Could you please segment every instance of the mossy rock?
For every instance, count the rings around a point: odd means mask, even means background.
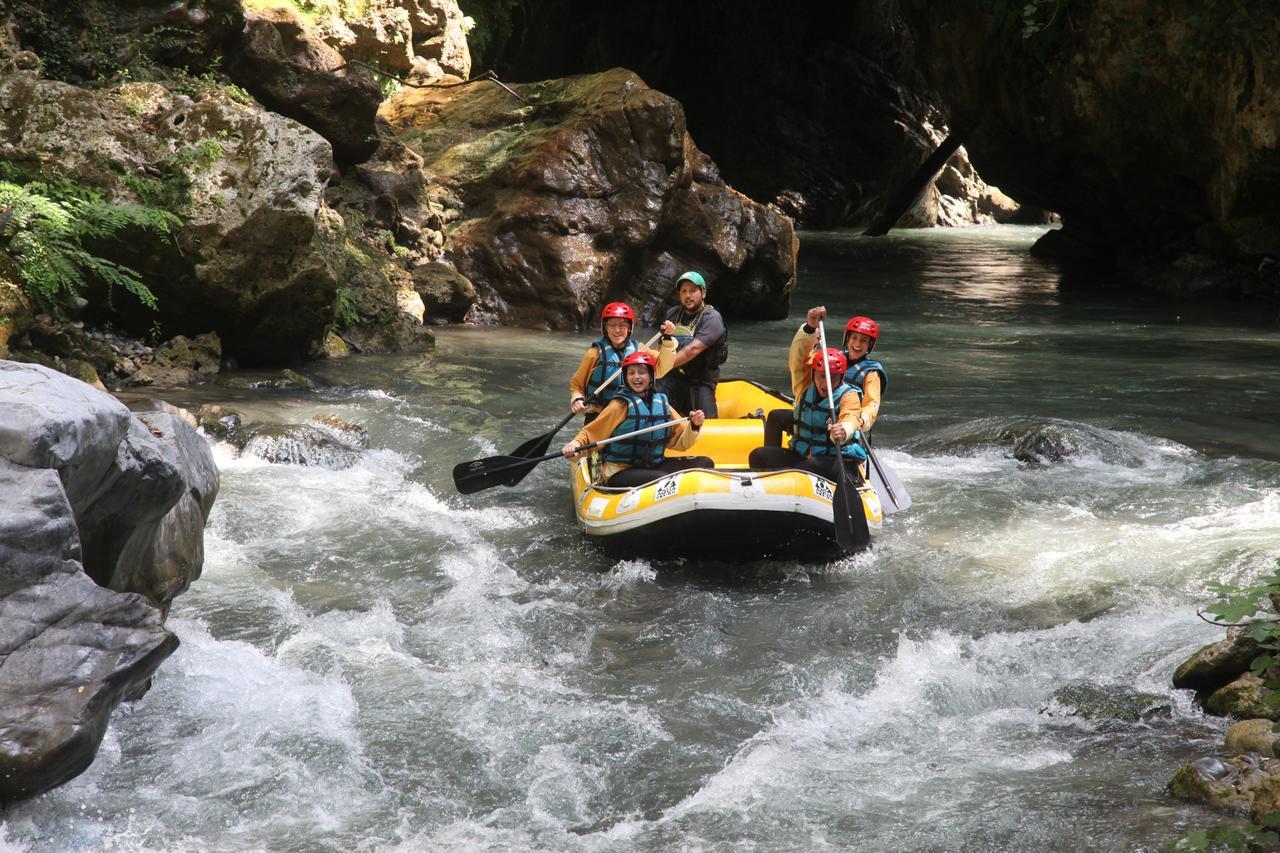
[[[1172,702],[1166,697],[1158,694],[1141,692],[1120,686],[1103,686],[1082,682],[1074,682],[1056,690],[1051,696],[1049,704],[1040,712],[1052,717],[1075,717],[1096,722],[1113,722],[1135,724],[1159,718],[1168,718],[1172,716]]]
[[[1213,692],[1205,701],[1204,706],[1207,711],[1216,715],[1240,718],[1263,718],[1271,720],[1280,720],[1280,708],[1269,706],[1262,700],[1267,692],[1263,679],[1251,673],[1245,673],[1230,683]]]
[[[1272,720],[1260,718],[1239,721],[1228,729],[1226,736],[1226,748],[1234,754],[1257,753],[1265,757],[1276,757],[1276,748],[1280,740],[1280,735],[1275,730],[1275,724]]]
[[[1255,640],[1240,628],[1232,628],[1224,640],[1204,646],[1193,654],[1175,670],[1172,681],[1173,687],[1201,691],[1212,691],[1228,683],[1248,670],[1252,661],[1262,651]]]
[[[1238,756],[1228,759],[1205,757],[1184,765],[1176,771],[1168,786],[1169,793],[1175,798],[1204,804],[1218,810],[1238,814],[1244,814],[1251,805],[1254,793],[1267,777],[1268,771],[1280,767],[1274,760],[1259,760],[1256,756]]]

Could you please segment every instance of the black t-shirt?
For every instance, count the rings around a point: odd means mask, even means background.
[[[675,371],[688,379],[698,380],[705,379],[713,380],[718,379],[719,367],[727,357],[727,328],[719,312],[709,304],[704,304],[702,308],[691,314],[685,312],[682,306],[676,306],[667,313],[665,319],[674,323],[676,327],[674,336],[681,350],[695,340],[703,341],[705,348],[702,353]]]

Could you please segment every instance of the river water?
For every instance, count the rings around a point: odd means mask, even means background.
[[[910,511],[891,517],[872,552],[826,565],[614,561],[592,550],[573,527],[564,464],[544,463],[518,487],[459,497],[450,483],[454,463],[509,450],[555,423],[587,335],[496,329],[443,329],[435,358],[358,358],[314,367],[315,392],[200,390],[170,396],[177,402],[220,401],[269,420],[294,422],[329,413],[367,426],[371,448],[348,470],[270,464],[217,447],[224,483],[208,528],[205,574],[175,605],[168,623],[183,641],[142,701],[118,709],[95,765],[72,783],[0,816],[0,848],[19,850],[491,850],[1134,849],[1154,846],[1218,818],[1162,790],[1179,763],[1220,748],[1225,723],[1204,716],[1168,684],[1177,662],[1223,633],[1195,617],[1209,580],[1243,580],[1269,569],[1280,552],[1280,407],[1275,384],[1280,338],[1273,310],[1169,304],[1062,284],[1054,268],[1027,256],[1037,229],[1005,228],[895,233],[877,241],[842,233],[802,236],[801,286],[789,321],[733,324],[727,373],[785,387],[788,339],[810,303],[877,318],[891,382],[874,440],[915,499]],[[1158,693],[1172,700],[1172,715],[1132,725],[1044,714],[1054,690],[1077,683]],[[1042,435],[1069,451],[1061,461],[1014,458],[1011,436]]]

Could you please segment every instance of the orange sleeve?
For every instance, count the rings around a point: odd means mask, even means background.
[[[586,386],[597,363],[599,353],[597,347],[592,346],[587,349],[577,369],[571,378],[569,386],[571,396],[570,403],[577,398],[586,398],[592,389],[587,389]]]
[[[627,405],[625,401],[620,399],[615,399],[610,402],[591,423],[586,425],[575,435],[573,442],[580,447],[610,437],[619,425],[626,419]]]
[[[814,345],[816,333],[805,333],[803,323],[793,338],[788,355],[788,364],[791,378],[793,395],[798,398],[810,383],[810,376],[809,363]]]
[[[856,430],[861,428],[860,416],[862,412],[861,396],[856,390],[846,392],[839,402],[838,420],[845,428],[847,433],[851,435]]]
[[[689,450],[697,441],[700,431],[694,430],[688,420],[673,426],[672,433],[665,444],[668,448],[680,451]],[[673,421],[685,417],[672,407],[670,411]]]
[[[869,431],[875,423],[881,403],[881,382],[880,375],[875,372],[868,372],[863,382],[863,399],[861,415],[861,422],[863,431]]]

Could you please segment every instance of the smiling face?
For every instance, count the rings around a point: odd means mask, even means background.
[[[620,318],[610,318],[604,322],[605,332],[610,342],[616,347],[620,347],[627,339],[630,335],[631,324],[627,320]]]
[[[678,298],[684,309],[688,312],[693,312],[701,308],[705,300],[705,291],[690,281],[682,281],[679,286],[678,293]]]
[[[813,380],[818,396],[824,398],[829,394],[829,389],[826,380],[825,371],[820,368],[813,370]],[[832,375],[832,382],[838,381],[838,377]]]
[[[625,378],[628,386],[637,394],[644,394],[647,390],[650,383],[650,370],[648,366],[641,364],[633,364],[627,366],[625,370]]]
[[[866,355],[872,343],[871,337],[863,333],[852,331],[846,334],[845,345],[847,350],[852,360],[858,360]]]

